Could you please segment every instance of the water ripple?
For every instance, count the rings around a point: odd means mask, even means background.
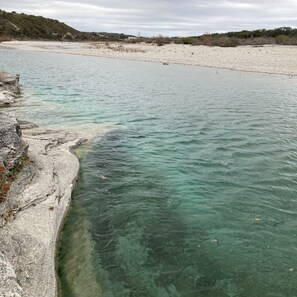
[[[80,180],[73,197],[73,206],[64,231],[59,259],[63,296],[146,297],[152,296],[213,297],[296,296],[297,244],[296,220],[297,208],[297,150],[296,87],[288,77],[226,71],[221,70],[218,77],[216,70],[176,65],[164,68],[161,64],[39,53],[1,51],[1,66],[8,71],[20,73],[25,94],[31,94],[15,112],[25,119],[48,125],[86,125],[94,129],[102,125],[111,125],[113,129],[81,154]]]

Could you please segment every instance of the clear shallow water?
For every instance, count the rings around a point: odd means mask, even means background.
[[[80,126],[108,125],[114,128],[101,139],[94,140],[91,147],[80,149],[81,169],[79,182],[73,196],[73,205],[62,235],[59,257],[59,270],[62,297],[86,296],[149,296],[191,297],[202,296],[222,297],[229,296],[297,296],[296,274],[297,270],[297,169],[296,136],[297,80],[286,77],[191,67],[85,57],[10,51],[0,51],[0,66],[6,70],[20,73],[26,96],[24,106],[15,111],[23,118],[47,125]]]

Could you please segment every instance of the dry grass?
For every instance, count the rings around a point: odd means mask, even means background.
[[[92,45],[93,46],[98,49],[105,49],[110,50],[116,52],[135,53],[139,53],[137,52],[144,53],[145,51],[145,50],[137,48],[129,47],[129,46],[122,43],[118,43],[100,42],[93,42]]]
[[[0,36],[0,43],[3,42],[8,41],[12,41],[12,38],[4,35]]]

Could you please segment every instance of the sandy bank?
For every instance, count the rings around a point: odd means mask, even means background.
[[[234,48],[227,48],[170,44],[159,47],[155,45],[145,44],[104,43],[78,43],[56,42],[22,41],[14,41],[10,42],[4,42],[0,44],[0,48],[60,53],[91,56],[156,62],[174,64],[181,64],[230,69],[235,70],[290,75],[297,75],[297,46],[266,45],[261,47],[245,46],[241,46]]]

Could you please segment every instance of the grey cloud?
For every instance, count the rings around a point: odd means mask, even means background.
[[[121,32],[133,34],[141,33],[148,36],[162,34],[167,35],[196,35],[208,32],[220,32],[247,29],[270,28],[282,26],[290,26],[295,27],[297,23],[297,0],[262,0],[259,4],[259,0],[178,0],[130,0],[126,1],[114,0],[86,0],[82,2],[74,2],[70,0],[62,0],[58,1],[50,0],[43,2],[35,0],[20,0],[8,1],[0,0],[0,8],[9,11],[23,12],[58,19],[80,30],[87,31],[98,31]]]

